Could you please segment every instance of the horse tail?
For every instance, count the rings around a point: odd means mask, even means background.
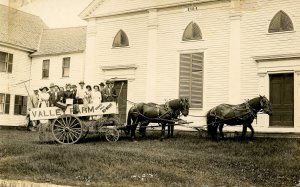
[[[211,111],[210,109],[207,113],[206,118],[207,116],[207,132],[209,136],[214,137],[216,135],[217,131],[217,127],[215,123],[215,119],[216,120],[215,116],[211,115]]]

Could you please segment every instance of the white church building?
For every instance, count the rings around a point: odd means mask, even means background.
[[[94,0],[81,12],[80,17],[87,22],[84,41],[86,45],[75,51],[52,53],[40,53],[38,48],[29,54],[32,66],[29,76],[32,80],[32,84],[37,86],[43,81],[48,83],[65,81],[62,76],[62,66],[57,64],[62,62],[71,52],[73,56],[79,54],[75,69],[79,68],[78,72],[72,72],[76,77],[92,84],[99,84],[102,80],[114,79],[118,90],[123,85],[119,103],[120,117],[125,121],[127,112],[132,105],[129,101],[136,102],[150,102],[163,103],[167,100],[186,96],[191,101],[190,116],[184,119],[192,121],[195,126],[205,125],[205,118],[192,116],[204,116],[209,109],[222,103],[238,104],[259,95],[265,95],[271,100],[273,108],[273,116],[259,113],[257,121],[252,125],[257,132],[300,132],[300,26],[300,1],[294,0],[246,0],[166,0],[162,1],[154,0]],[[50,59],[50,67],[54,67],[52,76],[44,81],[42,75],[43,63]],[[6,125],[22,125],[19,123],[12,123]],[[5,124],[1,117],[0,125]],[[0,115],[13,115],[11,110],[9,114]],[[51,29],[48,34],[52,36]],[[4,92],[1,87],[0,93]],[[230,130],[229,126],[224,129]]]

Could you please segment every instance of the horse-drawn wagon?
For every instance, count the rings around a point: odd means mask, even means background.
[[[107,141],[117,141],[120,135],[119,130],[124,128],[124,124],[122,124],[120,119],[116,115],[118,112],[117,107],[115,102],[106,102],[98,104],[98,106],[91,104],[85,105],[81,104],[76,106],[76,111],[73,105],[68,105],[65,110],[60,108],[56,107],[34,108],[30,110],[30,120],[35,121],[39,121],[39,136],[41,141],[43,141],[43,137],[46,133],[50,133],[51,138],[57,142],[61,144],[73,144],[77,142],[81,139],[85,137],[91,131],[100,133],[105,135]]]

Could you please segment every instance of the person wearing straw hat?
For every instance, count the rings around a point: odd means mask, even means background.
[[[49,88],[47,87],[42,87],[41,89],[40,87],[41,94],[40,92],[39,99],[39,105],[38,103],[39,108],[42,108],[49,107],[49,100],[50,96],[48,92],[49,90]]]

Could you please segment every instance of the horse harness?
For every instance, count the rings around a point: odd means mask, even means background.
[[[171,118],[171,119],[176,116],[176,118],[180,113],[180,111],[178,115],[178,111],[176,109],[175,111],[169,106],[169,102],[168,102],[163,105],[158,105],[158,104],[154,106],[151,107],[155,107],[157,112],[157,118],[150,118],[142,114],[138,109],[135,103],[134,108],[135,108],[137,112],[134,112],[138,114],[138,116],[143,116],[141,117],[145,118],[150,121],[153,120],[170,121],[168,120],[163,118],[164,116],[169,114]],[[160,113],[160,108],[162,107],[167,111],[161,115],[159,115]]]
[[[230,118],[226,119],[221,116],[219,116],[216,112],[216,107],[215,107],[211,110],[210,115],[214,116],[215,117],[215,121],[211,124],[209,124],[214,126],[214,125],[219,123],[222,122],[227,121],[232,119],[236,119],[243,120],[244,117],[248,115],[250,116],[251,120],[257,119],[257,112],[260,112],[258,111],[257,111],[249,105],[249,101],[250,100],[246,101],[246,102],[236,106],[232,106],[231,108],[233,111],[239,111],[237,112],[246,111],[240,115],[237,116],[235,112],[234,112],[234,116]],[[245,109],[241,109],[240,107],[244,105],[245,107]]]

